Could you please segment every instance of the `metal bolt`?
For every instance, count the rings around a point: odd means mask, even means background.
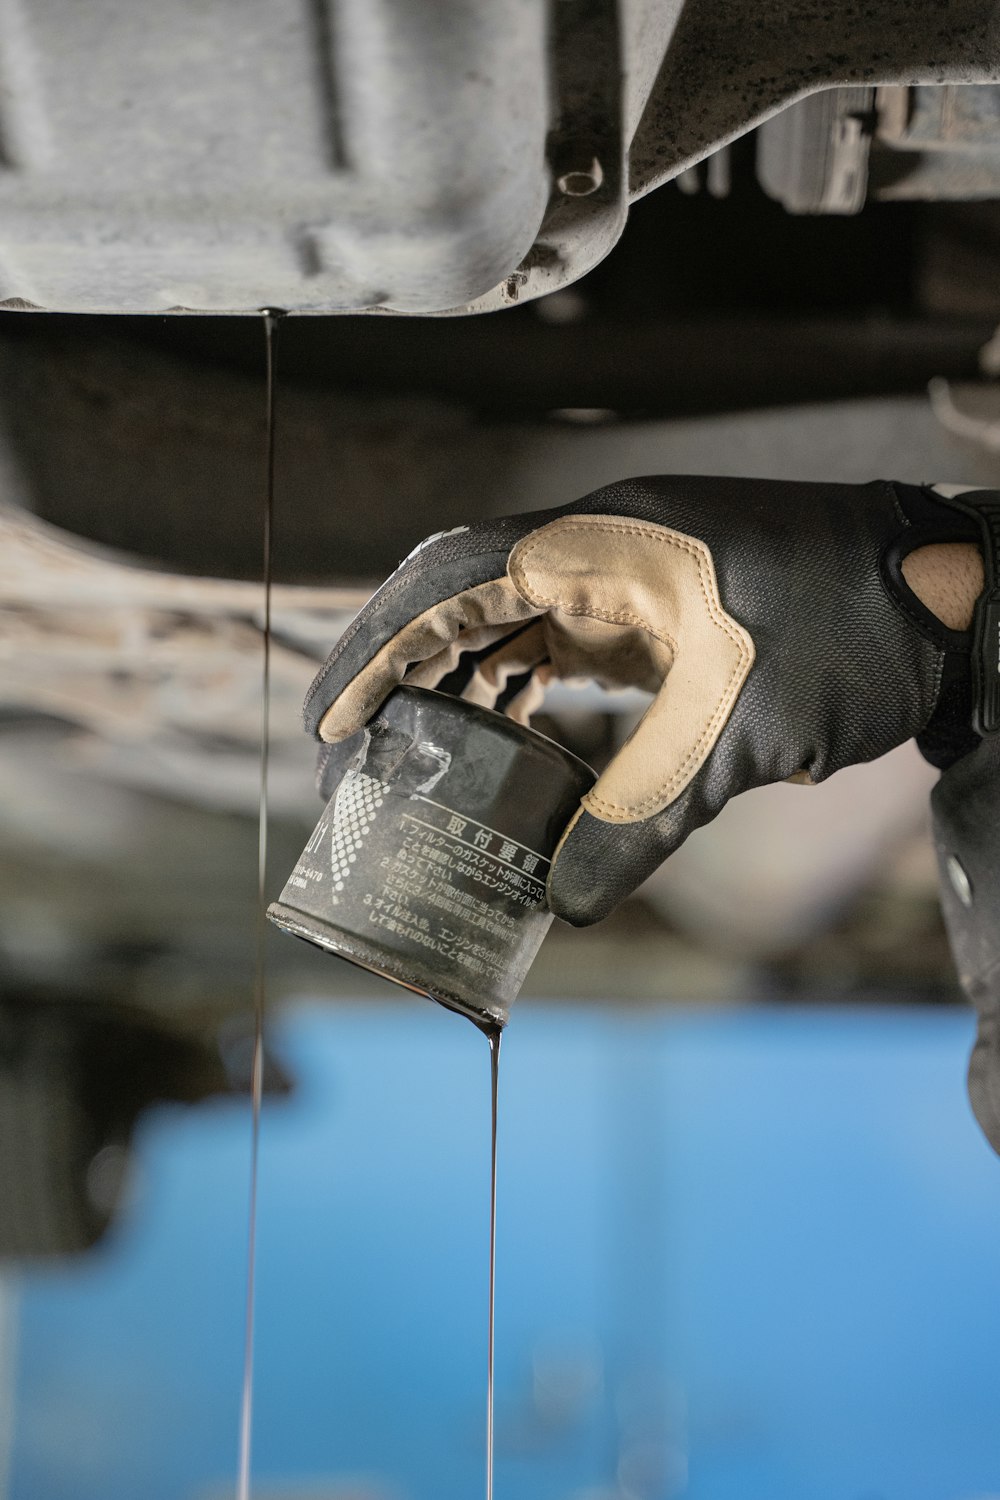
[[[598,190],[603,183],[603,170],[599,161],[595,156],[588,162],[579,162],[556,178],[556,186],[561,194],[571,197],[586,197]]]
[[[971,908],[973,901],[973,888],[967,873],[957,856],[953,854],[947,857],[945,866],[952,887],[961,904],[967,908]]]
[[[525,272],[515,271],[506,280],[504,284],[504,294],[509,301],[517,301],[520,289],[528,282],[528,276]]]

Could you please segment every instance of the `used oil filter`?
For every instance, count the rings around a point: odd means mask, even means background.
[[[364,744],[329,801],[280,897],[267,914],[281,928],[471,1017],[482,1025],[503,1025],[553,918],[546,905],[546,880],[557,841],[596,777],[589,767],[558,744],[496,712],[438,692],[400,686],[391,695],[364,731]]]

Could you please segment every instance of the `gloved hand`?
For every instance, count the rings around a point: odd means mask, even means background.
[[[460,692],[489,707],[511,682],[526,684],[506,710],[525,716],[548,679],[588,677],[608,687],[639,687],[655,695],[640,724],[597,782],[567,830],[551,869],[548,900],[555,914],[579,926],[602,918],[737,792],[790,777],[816,783],[846,765],[875,758],[917,734],[929,758],[946,765],[972,747],[968,632],[952,629],[922,603],[902,575],[906,555],[925,544],[978,541],[976,522],[927,489],[881,482],[860,486],[700,478],[646,478],[611,485],[570,506],[461,527],[423,542],[376,593],[341,639],[310,690],[305,707],[306,727],[333,746],[354,735],[399,681]],[[326,752],[326,784],[340,777],[337,751]]]

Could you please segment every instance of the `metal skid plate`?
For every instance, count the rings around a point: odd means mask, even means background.
[[[268,305],[303,312],[455,313],[488,311],[540,296],[578,280],[608,252],[623,230],[629,197],[640,198],[802,97],[822,89],[930,82],[990,83],[1000,76],[992,0],[963,0],[942,10],[939,0],[894,0],[860,18],[851,0],[816,8],[772,0],[748,8],[725,0],[311,0],[163,0],[139,7],[126,0],[5,0],[0,6],[0,307],[73,312],[251,312]]]
[[[354,309],[378,305],[409,312],[443,309],[485,293],[524,257],[535,237],[548,197],[545,145],[548,115],[546,11],[536,0],[448,0],[442,5],[399,0],[304,0],[276,5],[264,0],[169,0],[150,6],[107,0],[85,5],[41,0],[0,10],[0,296],[55,310],[252,310],[266,303],[302,310]]]

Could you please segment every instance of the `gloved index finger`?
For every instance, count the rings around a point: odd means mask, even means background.
[[[461,527],[422,542],[370,599],[340,639],[311,685],[303,710],[306,729],[329,743],[345,739],[364,725],[411,666],[441,651],[465,629],[525,621],[537,612],[522,599],[506,576],[509,547],[527,527],[524,520],[514,517],[485,526]]]

